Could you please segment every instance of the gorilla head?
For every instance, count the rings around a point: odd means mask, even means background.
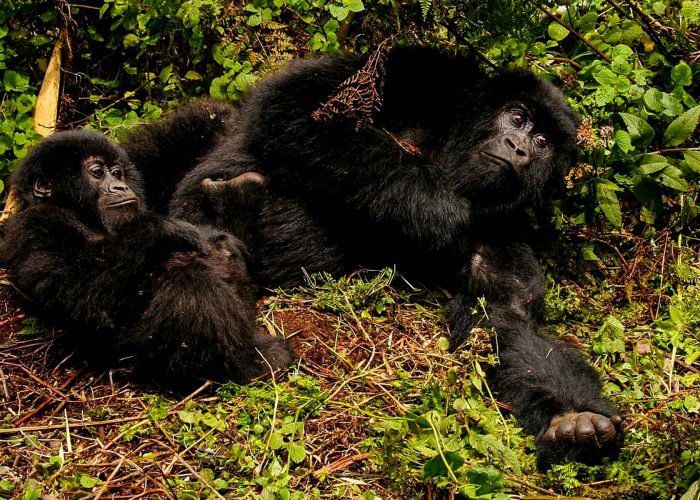
[[[507,212],[527,203],[539,204],[559,186],[564,175],[575,159],[575,142],[577,118],[560,91],[548,82],[528,72],[516,71],[505,73],[492,79],[484,80],[463,102],[456,112],[455,123],[441,153],[447,168],[459,190],[472,201],[475,212],[494,213]]]
[[[112,230],[145,210],[141,176],[128,159],[125,152],[100,134],[85,130],[58,133],[42,141],[41,147],[34,148],[24,160],[23,166],[14,176],[13,183],[20,195],[20,209],[43,203],[72,208],[83,219]]]

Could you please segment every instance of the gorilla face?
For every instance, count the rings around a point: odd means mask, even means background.
[[[478,100],[468,100],[457,113],[456,123],[453,127],[441,155],[459,192],[472,201],[475,212],[490,213],[503,213],[528,203],[538,204],[560,185],[562,177],[575,159],[575,135],[577,120],[560,92],[550,84],[527,73],[516,72],[493,80],[493,87]],[[507,89],[503,88],[504,81],[511,81]]]
[[[49,204],[74,210],[85,218],[110,230],[145,210],[142,193],[141,178],[129,161],[124,152],[98,133],[83,130],[62,132],[46,139],[28,155],[23,167],[17,174],[16,182],[24,207],[40,204]]]

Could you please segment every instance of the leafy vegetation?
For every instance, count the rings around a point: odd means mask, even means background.
[[[700,2],[696,0],[561,0],[560,4],[531,1],[357,0],[188,0],[112,0],[78,3],[11,0],[0,12],[0,182],[38,139],[32,118],[39,89],[56,41],[64,41],[59,127],[92,126],[116,138],[138,121],[155,119],[170,108],[200,95],[237,100],[249,86],[290,59],[345,49],[366,52],[391,35],[401,43],[424,43],[477,51],[485,65],[529,67],[560,85],[583,120],[578,139],[582,154],[568,177],[568,191],[547,214],[533,213],[533,225],[549,275],[548,320],[557,333],[578,342],[605,376],[605,392],[623,406],[628,443],[618,461],[595,468],[566,463],[543,475],[534,470],[534,443],[492,399],[483,374],[496,359],[477,334],[470,350],[454,355],[446,352],[443,293],[418,290],[390,271],[338,279],[313,275],[302,290],[280,292],[263,303],[260,320],[264,327],[290,337],[304,357],[288,375],[244,387],[228,385],[184,399],[151,395],[105,376],[94,380],[70,367],[66,375],[46,370],[35,321],[3,335],[3,340],[24,339],[0,347],[0,378],[15,382],[17,402],[3,389],[0,437],[0,498],[36,498],[45,493],[67,498],[150,492],[151,497],[403,498],[457,494],[464,498],[553,497],[558,494],[610,498],[697,498],[700,461],[700,266],[697,259],[700,89]],[[34,374],[63,388],[54,393],[18,368],[18,360]]]

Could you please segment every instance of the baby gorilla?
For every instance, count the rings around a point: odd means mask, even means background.
[[[87,131],[71,131],[54,134],[32,150],[10,180],[20,198],[20,211],[7,223],[0,247],[0,257],[11,273],[16,286],[31,302],[42,317],[65,328],[66,334],[81,350],[102,361],[107,357],[133,358],[136,371],[170,385],[189,384],[193,378],[205,377],[242,383],[274,369],[286,367],[293,358],[284,340],[258,333],[255,321],[255,290],[248,276],[245,245],[228,233],[153,214],[145,209],[141,177],[123,150],[99,134]],[[202,188],[213,195],[219,210],[247,210],[252,190],[262,187],[260,180],[243,177],[236,181]]]

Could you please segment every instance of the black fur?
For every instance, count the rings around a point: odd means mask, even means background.
[[[218,228],[236,233],[237,215],[212,216],[210,202],[200,186],[205,179],[230,179],[250,170],[269,177],[268,194],[258,218],[257,232],[245,239],[256,258],[255,279],[262,287],[292,286],[302,282],[302,270],[340,273],[363,267],[376,268],[395,264],[410,278],[450,287],[456,292],[449,311],[453,347],[468,342],[475,320],[469,315],[478,297],[486,297],[488,320],[482,326],[494,327],[501,364],[489,374],[497,395],[510,406],[525,429],[538,436],[541,467],[568,459],[595,460],[617,452],[622,432],[614,408],[601,397],[598,377],[575,348],[539,333],[545,281],[530,248],[520,242],[518,219],[525,206],[541,204],[558,188],[575,155],[576,118],[560,92],[549,83],[524,71],[509,72],[487,79],[469,59],[450,57],[429,49],[398,48],[387,58],[383,105],[372,126],[358,127],[350,120],[327,124],[314,121],[311,114],[365,63],[361,56],[345,55],[295,61],[248,92],[223,133],[218,132],[215,146],[180,182],[170,204],[170,213],[197,224],[215,221]],[[567,440],[558,435],[554,443],[545,443],[544,434],[553,429],[552,418],[571,411],[581,413],[588,411],[609,417],[598,437],[608,439],[600,449],[597,439]],[[152,143],[137,145],[143,157],[159,158],[161,143],[155,136]],[[169,118],[174,123],[188,118],[191,108]],[[589,430],[591,422],[582,422],[575,430]],[[172,140],[178,128],[163,131]],[[186,134],[175,143],[187,144]]]
[[[97,200],[104,194],[91,191],[83,166],[85,158],[98,157],[105,165],[122,167],[124,181],[139,200],[143,200],[142,175],[131,164],[124,151],[97,133],[84,131],[58,133],[46,139],[31,151],[10,181],[21,197],[21,210],[8,221],[0,249],[0,257],[12,274],[15,285],[30,299],[40,315],[55,324],[60,324],[79,348],[97,357],[116,359],[133,356],[138,371],[170,385],[178,385],[199,377],[245,382],[270,370],[261,355],[275,368],[287,366],[292,358],[284,340],[259,334],[255,322],[255,293],[247,271],[244,244],[229,234],[154,214],[141,207],[126,210],[116,225],[106,225]],[[37,179],[52,190],[49,198],[37,198],[34,192]]]

